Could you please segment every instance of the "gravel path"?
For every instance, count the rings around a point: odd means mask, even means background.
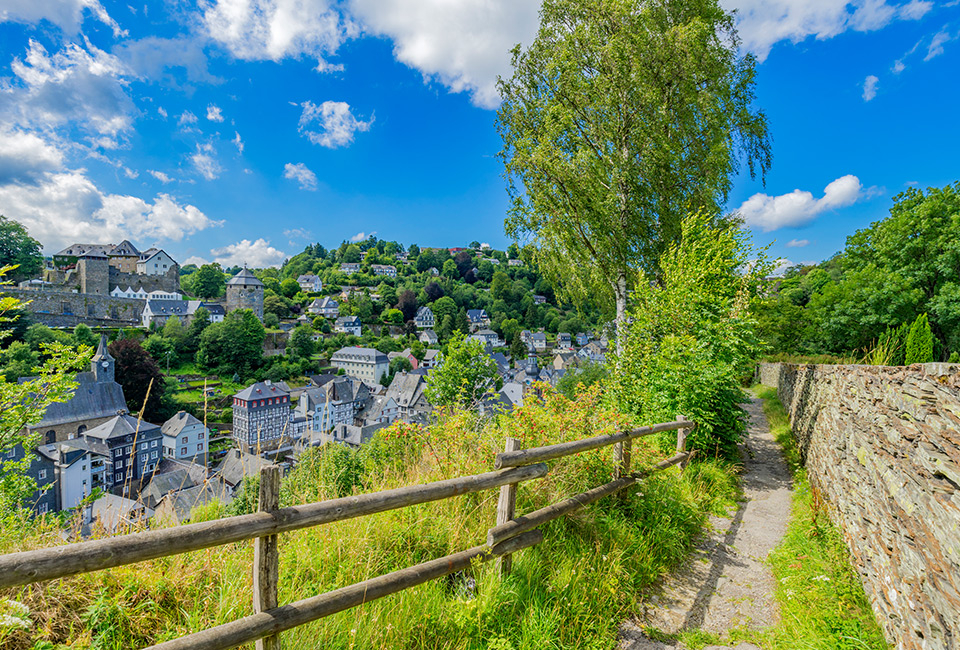
[[[744,468],[742,479],[744,498],[731,518],[710,516],[710,525],[681,569],[670,576],[644,604],[644,610],[637,618],[622,624],[620,650],[679,650],[685,646],[674,642],[653,640],[644,633],[644,628],[656,628],[661,638],[675,637],[680,631],[698,629],[722,635],[732,628],[743,627],[762,629],[776,624],[780,616],[773,592],[773,577],[764,559],[783,537],[790,514],[791,478],[778,445],[771,435],[762,407],[762,400],[754,398],[744,407],[749,415],[748,435],[742,449]],[[754,650],[756,646],[742,643],[733,650]],[[708,646],[712,649],[723,650],[722,646]]]

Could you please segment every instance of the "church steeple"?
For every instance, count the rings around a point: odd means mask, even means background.
[[[102,333],[99,345],[96,353],[91,361],[91,370],[97,382],[103,383],[115,381],[115,360],[108,351],[106,334]]]

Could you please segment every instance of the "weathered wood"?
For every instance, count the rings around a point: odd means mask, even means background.
[[[642,427],[618,433],[530,449],[525,449],[509,452],[503,452],[497,455],[495,466],[498,469],[521,466],[553,459],[604,447],[628,440],[661,432],[692,426],[693,422],[679,421],[671,422]]]
[[[496,525],[499,526],[513,519],[515,511],[517,484],[513,483],[502,486],[500,490],[497,512]],[[506,554],[498,557],[497,562],[498,569],[501,577],[505,577],[509,575],[512,567],[512,555]],[[504,450],[508,452],[517,450],[520,446],[519,440],[507,436]]]
[[[676,451],[678,454],[686,451],[687,443],[687,438],[692,428],[685,427],[677,429],[677,444]],[[677,419],[679,421],[687,421],[683,415],[679,415]],[[681,469],[685,469],[686,461],[682,461],[681,464]]]
[[[547,465],[539,465],[491,472],[367,494],[284,508],[268,513],[262,512],[176,527],[11,554],[0,556],[0,588],[21,585],[79,574],[290,531],[443,499],[542,477],[548,472]]]
[[[493,548],[483,545],[381,576],[310,598],[299,601],[154,646],[147,650],[223,650],[247,644],[256,639],[291,629],[310,622],[468,568],[475,559],[485,561],[500,555],[513,553],[541,542],[543,538],[541,531],[531,531],[524,535],[515,537]]]
[[[274,609],[278,606],[279,561],[278,544],[278,535],[272,534],[254,539],[253,602],[254,613],[259,613]],[[260,472],[259,497],[259,512],[272,512],[279,509],[280,486],[280,473],[277,465],[270,465],[262,468]],[[270,635],[256,641],[255,650],[280,650],[280,635]]]
[[[607,496],[615,494],[632,486],[639,480],[651,474],[681,462],[694,452],[686,452],[660,462],[648,470],[629,476],[617,479],[564,500],[519,517],[488,530],[487,545],[494,546],[524,532],[538,527],[543,524],[576,511]]]

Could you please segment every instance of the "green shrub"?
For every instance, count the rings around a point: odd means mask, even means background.
[[[906,340],[905,365],[917,363],[926,363],[934,361],[934,337],[931,330],[927,314],[922,312],[911,326]]]

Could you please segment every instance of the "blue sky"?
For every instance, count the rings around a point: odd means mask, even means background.
[[[274,265],[315,240],[328,245],[368,235],[423,245],[463,245],[473,240],[504,246],[503,219],[507,204],[495,126],[496,74],[509,74],[508,48],[536,33],[537,0],[223,0],[135,4],[74,0],[0,0],[0,213],[23,222],[50,254],[71,243],[131,240],[140,247],[161,245],[179,260]],[[960,3],[804,0],[724,0],[725,7],[736,10],[744,48],[758,55],[758,103],[770,120],[774,159],[766,184],[740,177],[726,208],[741,210],[760,245],[775,241],[770,252],[797,262],[825,259],[841,248],[847,234],[885,216],[894,195],[912,185],[937,187],[960,179],[960,130],[955,119],[960,95]]]

